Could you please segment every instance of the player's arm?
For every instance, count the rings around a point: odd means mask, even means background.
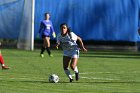
[[[44,26],[42,22],[40,23],[39,34],[41,32]]]
[[[58,37],[60,36],[58,34],[56,40],[56,46],[55,44],[56,49],[58,49],[60,45],[60,42]]]
[[[77,41],[79,41],[80,48],[85,52],[87,52],[87,50],[84,46],[82,39],[78,36],[77,37]]]
[[[50,29],[51,28],[53,38],[56,38],[56,34],[53,27],[52,22],[51,25]]]

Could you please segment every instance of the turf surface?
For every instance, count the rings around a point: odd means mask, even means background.
[[[81,52],[79,61],[78,66],[80,73],[80,80],[77,82],[75,81],[71,83],[70,84],[68,79],[64,73],[62,66],[62,51],[54,50],[52,50],[54,57],[49,57],[46,52],[45,54],[45,58],[41,58],[39,55],[40,50],[30,51],[19,50],[13,49],[3,49],[2,52],[5,62],[5,64],[11,67],[9,70],[0,70],[0,93],[140,93],[140,53],[132,52],[101,51],[88,51],[87,53],[83,53]],[[48,80],[49,75],[53,73],[56,74],[60,77],[60,79],[59,83],[49,83]],[[73,75],[75,74],[71,71]]]

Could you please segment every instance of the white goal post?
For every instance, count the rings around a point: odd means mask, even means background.
[[[34,22],[35,8],[35,0],[24,0],[24,5],[22,17],[22,21],[21,22],[19,35],[17,43],[17,48],[19,49],[32,50],[33,52],[34,48]]]

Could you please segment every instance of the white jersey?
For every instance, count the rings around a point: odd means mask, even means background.
[[[77,40],[77,35],[72,32],[70,32],[71,38],[67,33],[67,35],[63,37],[60,32],[57,36],[57,43],[60,43],[62,47],[63,50],[74,50],[78,49],[78,46],[76,42]]]

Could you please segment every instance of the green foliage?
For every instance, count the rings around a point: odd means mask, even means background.
[[[30,51],[19,50],[13,49],[3,49],[2,52],[5,62],[5,64],[11,67],[9,70],[0,70],[0,93],[139,93],[140,91],[140,64],[139,60],[140,58],[140,54],[135,52],[127,52],[95,51],[89,51],[86,53],[82,53],[81,51],[80,58],[78,63],[78,67],[80,72],[80,79],[78,82],[74,81],[75,82],[70,83],[63,70],[62,65],[62,51],[56,50],[52,50],[54,57],[49,57],[46,52],[45,55],[44,59],[39,56],[40,50]],[[58,83],[49,83],[48,80],[49,75],[53,73],[56,74],[60,77],[60,82]],[[71,70],[72,74],[75,74],[72,72]]]

